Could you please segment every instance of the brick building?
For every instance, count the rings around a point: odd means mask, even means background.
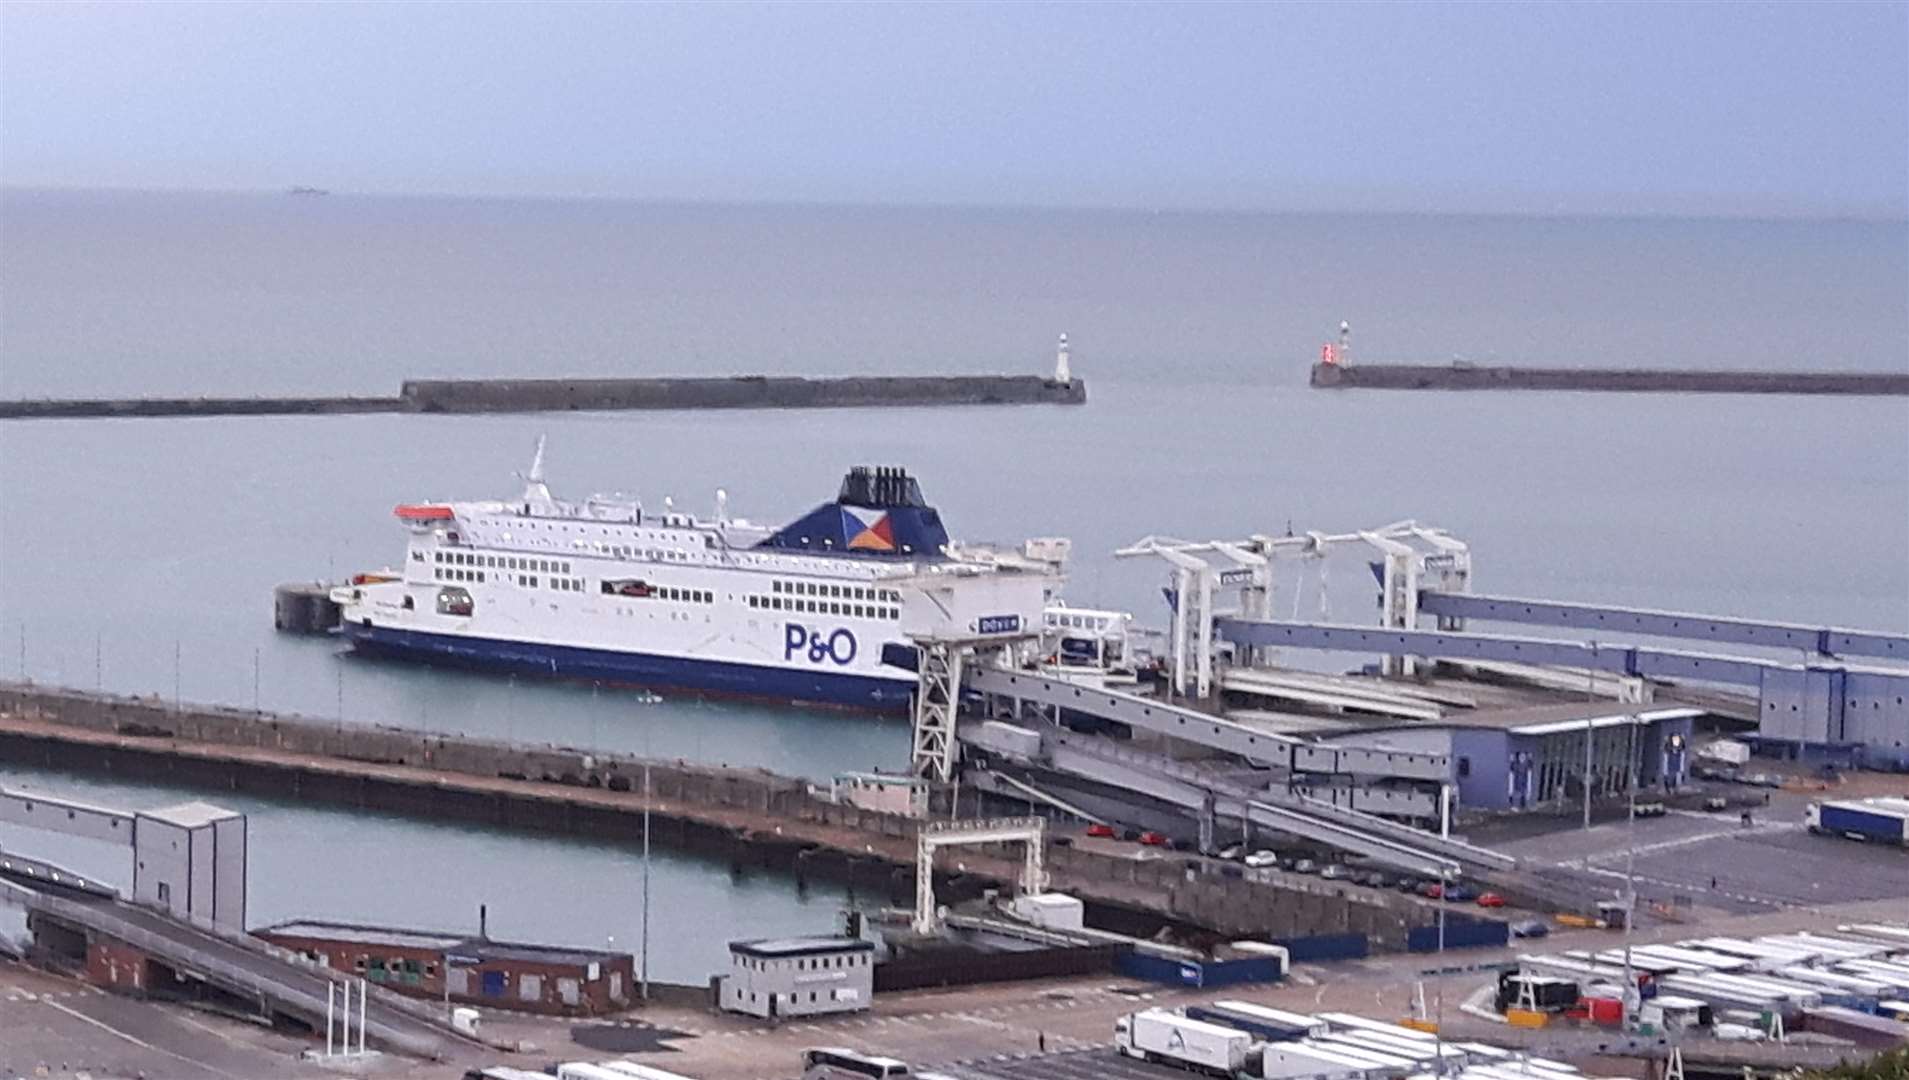
[[[303,920],[254,931],[255,936],[286,949],[298,952],[327,966],[413,996],[497,1008],[562,1015],[600,1015],[628,1008],[635,994],[634,959],[627,953],[493,941],[484,936]]]

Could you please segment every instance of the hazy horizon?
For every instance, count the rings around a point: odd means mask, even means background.
[[[1334,217],[1462,218],[1528,220],[1692,221],[1909,225],[1909,212],[1838,212],[1800,208],[1790,212],[1747,212],[1613,209],[1609,210],[1478,209],[1404,208],[1337,206],[1146,206],[1142,205],[974,201],[970,202],[853,201],[842,199],[750,198],[468,191],[339,190],[318,184],[298,184],[285,187],[190,187],[70,186],[0,183],[0,194],[114,194],[168,196],[277,196],[290,194],[290,187],[314,187],[325,197],[458,201],[620,203],[645,206],[700,208],[792,208],[894,211],[989,211],[1038,214],[1067,213],[1170,217]]]
[[[842,5],[52,4],[18,0],[0,8],[0,185],[39,189],[270,191],[303,184],[349,194],[865,206],[935,206],[1245,213],[1365,213],[1873,220],[1909,217],[1909,4],[1082,4]]]

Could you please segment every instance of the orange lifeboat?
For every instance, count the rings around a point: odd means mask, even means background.
[[[395,516],[401,520],[412,522],[422,522],[453,519],[454,515],[451,506],[435,504],[401,504],[394,509]]]

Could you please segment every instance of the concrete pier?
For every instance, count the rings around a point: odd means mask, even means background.
[[[1087,391],[1083,380],[1007,375],[929,376],[860,376],[821,378],[748,375],[704,378],[409,380],[396,396],[72,399],[0,401],[0,419],[124,418],[407,413],[458,414],[514,412],[790,408],[898,407],[1022,404],[1084,404]]]
[[[1693,370],[1626,368],[1555,368],[1510,366],[1354,364],[1322,363],[1313,365],[1310,382],[1314,388],[1408,390],[1518,390],[1835,395],[1909,395],[1909,371],[1834,372]]]
[[[0,759],[30,766],[109,771],[119,776],[432,817],[636,842],[647,805],[656,842],[746,862],[906,889],[912,885],[917,820],[829,802],[811,793],[805,781],[764,772],[518,744],[209,707],[0,682]],[[1052,887],[1100,906],[1173,920],[1236,937],[1287,939],[1319,934],[1366,934],[1374,951],[1402,950],[1411,930],[1434,922],[1436,910],[1415,898],[1283,874],[1263,883],[1226,877],[1200,859],[1143,858],[1054,845],[1045,857]],[[1020,852],[1003,847],[967,849],[946,875],[956,894],[985,882],[1013,882],[1021,870]]]

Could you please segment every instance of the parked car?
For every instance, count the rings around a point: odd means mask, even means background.
[[[1117,834],[1115,829],[1112,825],[1097,823],[1088,825],[1085,833],[1088,837],[1103,838],[1115,838]]]
[[[1320,877],[1329,880],[1340,880],[1349,879],[1352,874],[1350,869],[1341,864],[1336,864],[1325,865],[1320,871]]]
[[[1400,892],[1409,894],[1422,892],[1425,883],[1407,874],[1397,879],[1393,886]]]
[[[1169,838],[1161,833],[1149,830],[1139,834],[1138,841],[1142,845],[1154,847],[1169,847]]]
[[[1634,807],[1634,815],[1639,818],[1653,818],[1666,816],[1668,810],[1664,803],[1652,801],[1636,803]]]
[[[1059,847],[1071,847],[1073,844],[1073,837],[1063,835],[1051,836],[1049,841],[1052,846]]]
[[[1727,799],[1721,796],[1712,796],[1705,799],[1702,805],[1704,810],[1712,812],[1719,812],[1728,809],[1728,803]]]
[[[1231,861],[1238,861],[1247,853],[1243,845],[1235,844],[1222,848],[1218,853],[1219,858]]]
[[[1432,899],[1440,899],[1444,897],[1445,888],[1443,884],[1438,882],[1429,882],[1424,884],[1420,890],[1422,896]]]
[[[1300,858],[1294,862],[1291,869],[1296,873],[1305,874],[1315,874],[1320,872],[1320,865],[1310,858]]]
[[[1141,830],[1128,828],[1121,831],[1120,837],[1123,841],[1132,842],[1140,840],[1142,834]]]
[[[1476,900],[1478,906],[1489,908],[1497,908],[1505,906],[1505,898],[1494,892],[1486,892],[1479,895]]]
[[[1512,924],[1509,929],[1514,936],[1522,938],[1534,938],[1547,936],[1549,929],[1549,924],[1541,919],[1527,919]]]
[[[1389,875],[1379,871],[1367,871],[1355,876],[1355,880],[1360,884],[1368,887],[1380,889],[1392,887],[1393,882]]]
[[[1245,856],[1244,861],[1246,866],[1254,868],[1267,868],[1276,866],[1278,862],[1278,857],[1276,853],[1270,850],[1259,850]]]
[[[1443,891],[1443,899],[1454,902],[1469,902],[1474,900],[1477,895],[1474,891],[1461,884],[1453,884],[1445,887]]]

